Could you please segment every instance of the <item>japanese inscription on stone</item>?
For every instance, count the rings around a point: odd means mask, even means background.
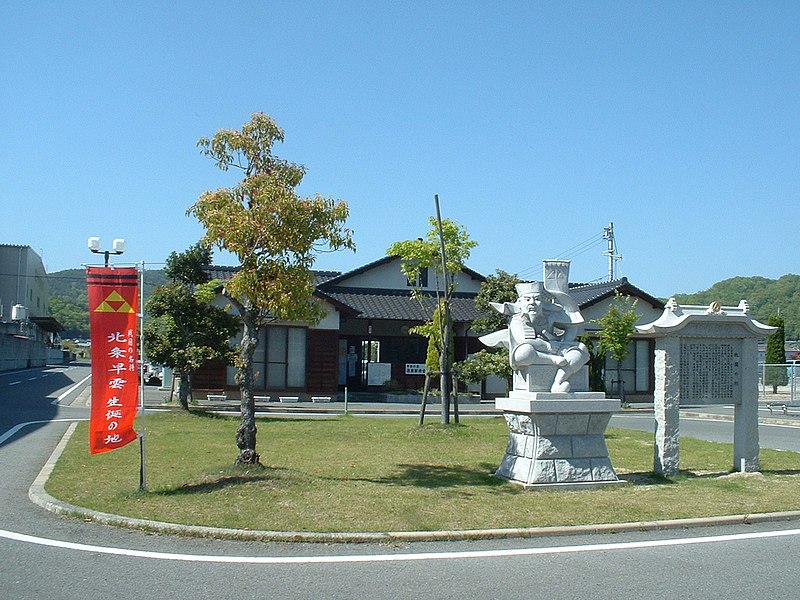
[[[680,358],[680,394],[681,404],[730,402],[737,403],[741,401],[740,375],[740,348],[736,341],[721,341],[684,339],[681,343]]]

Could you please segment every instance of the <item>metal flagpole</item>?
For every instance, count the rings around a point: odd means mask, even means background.
[[[145,432],[146,434],[145,421],[144,388],[144,333],[143,329],[144,325],[144,277],[145,263],[141,260],[139,290],[139,343],[140,347],[139,366],[139,385],[140,419],[141,431],[139,435],[140,443],[140,473],[139,490],[146,490]]]

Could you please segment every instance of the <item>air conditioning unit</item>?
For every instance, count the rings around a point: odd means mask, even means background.
[[[19,304],[15,304],[12,308],[12,321],[18,321],[23,322],[27,321],[27,307],[23,305]]]

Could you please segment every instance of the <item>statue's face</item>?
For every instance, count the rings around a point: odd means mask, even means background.
[[[519,300],[522,312],[528,313],[532,316],[538,315],[541,311],[541,301],[533,294],[523,294]]]

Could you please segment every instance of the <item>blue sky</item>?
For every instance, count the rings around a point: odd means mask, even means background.
[[[795,248],[800,220],[800,4],[792,2],[659,3],[597,2],[56,2],[0,5],[0,203],[0,243],[28,244],[41,253],[49,272],[97,261],[85,248],[88,236],[127,239],[126,260],[159,264],[173,250],[184,250],[200,238],[203,228],[184,212],[205,190],[234,184],[235,173],[224,174],[198,152],[196,141],[222,128],[240,128],[258,110],[272,115],[287,135],[275,153],[308,168],[300,192],[347,199],[358,251],[320,255],[316,267],[346,271],[382,257],[391,242],[425,235],[438,193],[443,215],[464,225],[477,244],[468,265],[486,275],[498,269],[540,278],[542,258],[572,258],[572,281],[600,280],[608,275],[603,229],[613,221],[621,259],[616,272],[657,297],[706,289],[717,281],[737,275],[775,277],[798,272]]]

